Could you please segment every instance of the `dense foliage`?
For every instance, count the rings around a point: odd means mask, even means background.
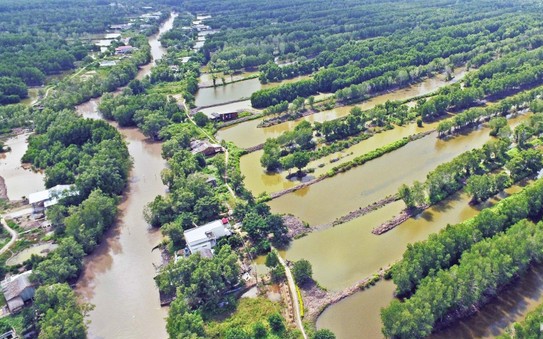
[[[410,292],[428,275],[433,276],[438,270],[447,268],[457,263],[463,252],[469,249],[475,244],[509,228],[515,223],[522,219],[529,217],[538,217],[543,211],[543,180],[538,180],[520,192],[502,200],[493,207],[485,209],[475,217],[456,225],[449,225],[439,233],[431,235],[427,240],[408,245],[401,261],[394,265],[392,269],[392,276],[399,294],[406,294]]]
[[[409,208],[422,206],[427,203],[434,204],[442,200],[453,193],[464,187],[466,180],[474,175],[487,173],[506,164],[510,158],[507,152],[511,143],[507,140],[490,141],[479,149],[475,149],[461,154],[449,162],[441,164],[434,170],[427,175],[427,179],[423,184],[416,182],[411,186],[403,185],[399,190],[400,196]],[[533,170],[538,170],[537,166]],[[528,173],[535,173],[532,171]]]
[[[363,32],[374,20],[381,21],[381,15],[392,15],[385,4],[353,4],[348,1],[334,1],[323,7],[319,2],[319,10],[313,13],[309,10],[304,18],[296,16],[296,24],[291,24],[292,17],[288,16],[277,22],[273,15],[297,6],[297,2],[274,3],[273,8],[260,7],[252,15],[258,17],[247,26],[259,25],[259,29],[252,29],[250,33],[240,34],[243,29],[238,23],[228,22],[240,13],[233,8],[217,12],[216,8],[187,3],[188,8],[204,8],[214,15],[209,24],[222,30],[206,43],[204,53],[219,50],[211,58],[211,63],[220,65],[226,69],[239,69],[266,63],[260,68],[262,81],[275,81],[294,76],[314,73],[314,79],[305,80],[255,92],[250,99],[254,107],[264,107],[275,105],[284,100],[291,101],[299,96],[306,97],[318,91],[333,92],[349,87],[349,93],[343,92],[337,97],[358,97],[403,85],[439,70],[444,70],[448,64],[455,66],[471,61],[475,64],[487,61],[480,55],[498,49],[494,42],[517,37],[539,24],[530,15],[522,14],[527,25],[520,27],[514,14],[514,7],[493,8],[495,3],[479,2],[469,11],[469,5],[450,4],[447,15],[439,2],[428,4],[424,12],[426,16],[420,16],[418,2],[413,3],[393,4],[396,13],[398,5],[402,7],[402,19],[382,21],[381,31]],[[353,13],[370,9],[374,15],[364,24],[358,22],[333,30],[339,23],[345,24],[356,17]],[[304,22],[317,12],[321,22],[330,16],[330,24],[320,30],[309,24],[298,26],[300,18]],[[272,63],[267,55],[286,55],[301,61],[283,65]],[[415,23],[421,26],[432,26],[432,31],[403,29]],[[339,15],[337,8],[349,5],[349,10]],[[353,94],[354,87],[349,86],[364,83],[364,88],[355,88],[358,93]],[[419,16],[412,22],[404,21],[410,15]],[[305,8],[317,5],[317,2],[304,3]],[[357,33],[374,39],[357,39]],[[216,7],[223,8],[232,4],[227,2]],[[262,33],[261,41],[252,40]],[[435,19],[443,15],[449,16],[439,21]],[[234,26],[236,30],[228,30],[229,24]],[[488,15],[480,16],[481,11],[485,11]],[[299,53],[301,58],[294,56]]]
[[[499,234],[492,238],[483,240],[464,252],[458,264],[451,267],[447,270],[440,270],[436,274],[423,279],[415,294],[403,303],[395,300],[381,312],[384,327],[383,332],[387,337],[408,338],[423,338],[430,334],[435,324],[446,319],[447,315],[453,313],[461,316],[472,312],[471,307],[496,294],[499,288],[509,283],[519,274],[525,272],[531,262],[538,262],[542,259],[543,223],[534,224],[522,219],[504,233]]]
[[[122,193],[127,181],[128,173],[131,163],[127,148],[119,133],[113,127],[102,121],[82,119],[69,110],[56,111],[45,109],[35,117],[36,133],[29,140],[29,147],[23,158],[23,162],[30,162],[37,168],[45,169],[47,187],[52,187],[58,184],[75,184],[79,193],[80,201],[84,200],[93,190],[98,188],[107,194],[118,195]]]
[[[84,319],[85,314],[89,307],[84,304],[80,304],[73,290],[66,284],[53,284],[51,285],[43,286],[37,289],[34,300],[33,310],[37,319],[39,330],[39,337],[46,339],[82,339],[87,337],[86,333],[87,325]]]
[[[224,293],[239,283],[239,267],[237,263],[237,256],[227,244],[219,249],[214,257],[210,259],[201,257],[199,254],[194,254],[183,260],[178,260],[176,263],[172,262],[162,270],[161,274],[156,277],[157,284],[162,294],[169,295],[173,295],[178,294],[178,298],[185,299],[188,306],[192,309],[200,309],[207,312],[212,312],[216,310],[224,297]]]
[[[120,126],[138,126],[146,136],[156,139],[160,139],[160,131],[165,127],[173,123],[180,123],[184,118],[183,113],[173,98],[168,98],[164,95],[158,94],[152,94],[146,95],[143,88],[140,90],[144,93],[134,95],[127,93],[115,97],[109,94],[104,96],[100,104],[99,109],[105,119],[117,121]],[[139,80],[134,80],[128,85],[132,93],[138,90],[132,88],[140,87],[138,84]]]
[[[541,330],[541,323],[543,323],[543,305],[539,305],[537,308],[528,313],[523,321],[519,322],[515,322],[508,331],[507,333],[499,337],[501,339],[521,339],[536,338],[540,336]]]

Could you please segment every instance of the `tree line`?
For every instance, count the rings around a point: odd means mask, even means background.
[[[456,225],[449,225],[439,233],[433,234],[426,240],[410,244],[404,253],[401,261],[394,265],[392,269],[392,277],[397,287],[397,294],[406,295],[413,291],[427,275],[432,276],[441,269],[445,269],[457,263],[463,252],[469,249],[475,244],[486,238],[489,238],[509,228],[517,222],[525,218],[537,218],[543,210],[543,181],[539,180],[525,188],[520,192],[502,200],[492,207],[483,210],[480,214],[473,218]]]
[[[408,299],[403,302],[395,300],[387,307],[381,310],[381,315],[383,322],[383,334],[388,337],[407,338],[423,338],[430,334],[437,323],[451,321],[447,318],[454,314],[453,318],[458,318],[474,312],[472,307],[478,305],[498,293],[499,289],[512,281],[519,275],[524,273],[532,262],[540,262],[542,258],[543,222],[535,224],[525,219],[521,219],[504,232],[496,234],[494,237],[481,240],[463,253],[457,264],[449,268],[440,270],[422,280],[416,292]]]
[[[380,44],[371,47],[360,44],[365,53],[358,50],[356,45],[349,48],[347,53],[354,53],[343,57],[345,61],[354,60],[335,67],[330,66],[315,73],[314,78],[317,83],[316,91],[325,92],[334,92],[350,86],[367,82],[364,95],[368,94],[368,87],[374,93],[397,86],[401,86],[417,80],[433,71],[440,70],[444,58],[449,58],[451,65],[462,65],[477,55],[468,53],[486,44],[488,40],[488,34],[498,36],[500,31],[488,32],[477,31],[481,28],[481,22],[477,22],[432,30],[431,36],[422,36],[418,33],[410,35],[403,35],[394,41],[376,39],[367,44]],[[255,92],[252,101],[253,107],[260,108],[276,104],[283,100],[291,101],[297,96],[304,96],[303,93],[311,89],[307,83],[302,87],[298,86],[294,87],[292,83],[274,88]],[[388,44],[395,45],[385,54],[379,54]],[[427,45],[419,51],[416,46],[420,41],[424,41]],[[351,93],[342,93],[341,97],[355,96]],[[515,25],[514,20],[509,18],[510,25]],[[427,64],[426,68],[416,68]],[[457,41],[454,45],[448,44]],[[372,55],[368,50],[376,54]],[[518,34],[525,32],[521,30]]]

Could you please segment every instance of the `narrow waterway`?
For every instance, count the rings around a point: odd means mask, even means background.
[[[28,147],[27,141],[30,134],[26,133],[17,135],[6,140],[5,145],[10,147],[11,151],[6,153],[0,154],[0,175],[4,178],[9,200],[19,200],[23,197],[28,197],[29,194],[40,191],[45,190],[44,181],[44,174],[39,172],[34,172],[29,169],[24,169],[21,163],[21,159],[25,153]]]
[[[351,170],[271,201],[269,205],[274,213],[294,214],[311,225],[317,225],[329,222],[356,209],[366,206],[385,197],[396,193],[399,186],[404,183],[409,184],[416,180],[423,181],[428,173],[444,162],[448,162],[460,154],[471,149],[478,148],[491,139],[489,135],[489,128],[484,127],[464,135],[459,135],[449,140],[443,140],[436,138],[436,132],[410,143],[399,149]],[[510,120],[509,125],[514,126],[526,119],[530,115],[520,115]]]
[[[257,119],[222,129],[217,133],[217,137],[222,140],[233,142],[239,147],[246,148],[263,143],[268,138],[274,138],[287,131],[291,130],[296,126],[303,121],[316,122],[322,122],[332,120],[347,115],[354,106],[357,106],[364,110],[370,109],[380,104],[383,104],[388,101],[403,100],[434,92],[440,88],[448,84],[459,81],[465,76],[466,72],[462,67],[455,71],[456,76],[450,81],[445,81],[441,75],[427,79],[414,85],[371,98],[357,105],[346,106],[340,107],[310,115],[294,121],[290,121],[265,128],[260,128],[256,127],[262,122],[262,119]]]
[[[502,291],[497,297],[487,304],[480,308],[478,313],[468,318],[458,322],[446,329],[430,336],[431,339],[452,338],[462,339],[475,338],[493,338],[504,333],[513,323],[524,320],[527,314],[543,303],[543,265],[537,264],[522,277],[516,281],[508,288]]]
[[[156,272],[153,265],[160,263],[160,257],[157,251],[151,252],[152,248],[160,243],[162,239],[160,231],[150,230],[143,217],[143,211],[146,204],[156,196],[165,192],[165,186],[161,183],[160,172],[166,165],[161,156],[161,144],[151,142],[136,128],[118,129],[126,139],[129,151],[134,163],[130,176],[129,187],[120,206],[120,216],[117,224],[107,235],[104,241],[92,255],[86,258],[84,271],[77,285],[76,290],[84,301],[94,304],[95,308],[90,314],[89,336],[93,338],[166,338],[165,319],[168,310],[160,307],[158,291],[153,279]],[[97,111],[98,100],[94,100],[77,107],[77,111],[85,117],[96,119],[100,117]],[[159,44],[157,34],[149,39],[154,60],[159,60],[166,52]],[[171,16],[160,28],[159,35],[172,28],[175,16]],[[141,68],[138,77],[143,77],[150,72],[151,66]]]
[[[314,172],[301,178],[302,183],[320,176],[332,168],[341,164],[349,161],[358,156],[369,152],[375,149],[389,144],[404,137],[431,130],[437,128],[437,123],[426,124],[422,127],[418,127],[414,123],[403,126],[396,126],[393,130],[389,130],[376,134],[370,138],[352,146],[340,152],[337,152],[311,162],[305,167],[314,169]],[[271,193],[292,187],[300,184],[300,179],[294,178],[291,180],[286,178],[289,173],[285,171],[278,173],[268,173],[261,167],[260,160],[263,154],[263,149],[243,156],[240,159],[240,169],[245,178],[244,181],[245,187],[249,190],[256,196],[264,192]]]
[[[380,338],[384,337],[381,333],[381,328],[380,309],[387,306],[391,302],[395,286],[391,280],[388,281],[381,281],[369,289],[355,294],[343,300],[324,311],[317,321],[317,329],[325,328],[330,330],[335,334],[337,339]],[[341,321],[337,318],[343,317]]]

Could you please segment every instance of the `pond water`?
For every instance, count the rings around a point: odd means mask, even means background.
[[[478,148],[491,139],[489,135],[489,128],[483,127],[464,135],[460,135],[448,140],[438,139],[434,133],[412,142],[401,148],[371,161],[363,165],[305,188],[273,200],[268,203],[274,213],[291,213],[312,225],[317,225],[333,221],[337,218],[359,208],[364,207],[389,195],[396,194],[399,186],[403,184],[410,184],[416,180],[423,181],[428,173],[434,169],[440,164],[451,160],[460,154],[471,149]],[[520,115],[508,121],[513,127],[526,119],[530,115]]]
[[[0,155],[0,175],[4,178],[9,200],[20,200],[23,196],[27,198],[30,193],[41,191],[45,189],[44,182],[44,174],[32,171],[28,169],[24,169],[21,164],[21,159],[25,153],[28,147],[27,139],[31,134],[25,133],[13,137],[6,140],[5,144],[11,148],[11,151]]]
[[[385,146],[396,140],[436,128],[438,123],[431,124],[426,124],[420,128],[414,124],[410,124],[403,126],[397,126],[392,130],[385,131],[376,134],[370,138],[352,146],[340,152],[337,152],[311,162],[305,167],[314,169],[316,170],[300,180],[306,181],[319,176],[325,173],[332,168],[341,164],[349,161],[356,157],[369,152],[377,148]],[[259,150],[240,157],[240,168],[242,173],[245,177],[244,182],[246,187],[256,196],[264,192],[270,193],[275,192],[295,186],[301,183],[299,179],[287,179],[288,172],[272,173],[267,173],[260,164],[260,159],[263,154],[263,150]]]
[[[371,274],[402,257],[408,243],[427,239],[430,234],[439,231],[447,225],[459,223],[475,216],[483,209],[491,206],[501,199],[521,190],[521,186],[513,186],[493,199],[477,206],[470,206],[468,195],[459,193],[427,210],[415,218],[411,218],[396,228],[380,236],[376,236],[370,233],[371,229],[384,219],[379,217],[373,220],[370,214],[346,224],[311,234],[305,238],[296,240],[286,254],[291,261],[306,258],[312,263],[315,277],[320,284],[333,289],[342,289]],[[361,338],[382,338],[381,329],[380,309],[392,302],[395,286],[392,281],[382,281],[364,291],[358,292],[327,308],[318,319],[317,328],[329,328],[336,334],[338,339]],[[504,319],[519,318],[519,309],[526,310],[522,305],[531,300],[530,305],[538,298],[543,299],[543,284],[535,291],[532,286],[531,292],[525,294],[530,298],[517,298],[522,304],[509,310],[517,309],[509,314],[503,311],[505,307],[500,308],[494,313],[501,314],[501,327],[505,326]],[[460,326],[441,333],[440,338],[468,338],[479,337],[480,331],[472,335]],[[479,327],[491,330],[493,322],[491,321]],[[537,278],[541,280],[543,272],[540,268]],[[500,320],[495,319],[494,323],[499,324]],[[330,246],[336,243],[343,246]],[[512,298],[504,298],[510,302]]]
[[[262,119],[258,119],[231,126],[220,130],[217,134],[217,138],[233,142],[239,147],[246,148],[264,143],[267,138],[273,138],[278,136],[286,131],[292,130],[296,126],[303,121],[316,122],[322,122],[346,116],[354,106],[357,106],[364,110],[370,109],[389,100],[403,100],[431,93],[448,84],[458,81],[464,77],[467,72],[463,69],[457,69],[455,78],[448,82],[444,80],[442,76],[437,76],[405,88],[400,89],[368,99],[360,104],[340,107],[310,115],[294,121],[290,121],[265,128],[260,128],[256,127],[262,122]]]
[[[12,266],[21,264],[27,260],[33,255],[36,255],[44,257],[50,252],[57,248],[59,245],[50,243],[45,243],[39,245],[33,246],[22,251],[16,254],[7,260],[5,264]]]

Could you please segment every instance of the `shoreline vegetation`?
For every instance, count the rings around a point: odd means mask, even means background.
[[[265,196],[262,201],[269,201],[280,197],[286,194],[291,193],[310,186],[321,181],[362,165],[369,161],[373,160],[402,147],[413,141],[423,138],[435,132],[435,130],[431,130],[415,134],[401,139],[357,157],[345,163],[334,167],[317,178],[284,190],[278,191]]]
[[[82,271],[85,257],[91,254],[104,239],[108,229],[115,225],[122,197],[126,194],[127,181],[131,163],[126,143],[116,129],[104,122],[84,119],[75,113],[74,106],[107,92],[115,91],[133,79],[138,71],[138,66],[149,63],[151,56],[147,36],[140,34],[131,37],[133,44],[139,48],[129,57],[110,69],[104,70],[88,79],[75,78],[90,65],[98,62],[86,60],[76,72],[56,81],[55,86],[49,86],[44,96],[27,106],[17,105],[2,107],[1,118],[7,119],[7,127],[16,131],[20,127],[32,126],[33,131],[28,140],[28,148],[21,161],[32,164],[32,168],[45,170],[45,187],[51,187],[61,184],[76,186],[78,194],[62,199],[59,204],[50,207],[46,213],[52,225],[48,226],[52,231],[44,237],[43,231],[33,232],[34,241],[39,237],[56,242],[59,246],[45,256],[35,256],[21,264],[9,267],[2,261],[2,274],[18,272],[22,267],[32,271],[30,279],[39,285],[33,306],[23,310],[24,318],[18,331],[20,335],[56,333],[62,335],[69,332],[72,338],[86,337],[87,324],[84,317],[92,308],[89,304],[77,301],[77,297],[70,286],[78,279]],[[85,13],[93,20],[96,11],[100,12],[107,28],[110,13],[94,3]],[[146,33],[151,36],[171,14],[167,14],[150,21]],[[131,7],[125,11],[117,11],[116,19],[142,12]],[[25,235],[15,246],[19,251],[32,243]],[[6,190],[4,179],[0,178],[2,191]],[[76,8],[68,6],[65,10],[71,11]],[[50,3],[52,9],[58,4]],[[80,51],[87,55],[86,48]],[[19,233],[21,228],[14,223]],[[59,328],[59,322],[66,324]],[[67,22],[74,19],[66,17]],[[51,309],[55,317],[51,316]]]

